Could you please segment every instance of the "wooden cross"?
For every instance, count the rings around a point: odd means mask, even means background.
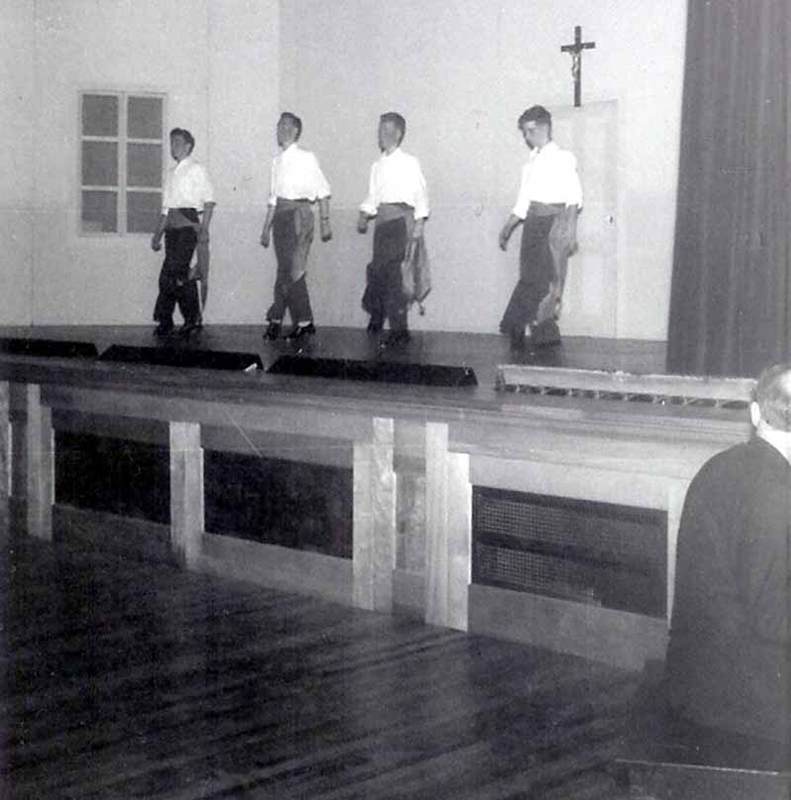
[[[572,75],[574,79],[574,107],[581,107],[581,86],[582,64],[581,57],[583,49],[595,49],[595,42],[582,42],[582,31],[581,26],[575,26],[575,42],[571,44],[561,46],[561,51],[572,54]]]

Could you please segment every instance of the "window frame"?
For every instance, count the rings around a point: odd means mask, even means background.
[[[145,193],[158,192],[162,198],[165,187],[165,173],[168,155],[166,134],[167,104],[167,93],[159,91],[124,89],[81,89],[78,93],[77,124],[78,129],[77,144],[78,149],[77,166],[77,217],[76,221],[78,237],[99,239],[150,236],[152,232],[128,231],[127,192]],[[118,144],[118,184],[114,186],[83,184],[83,143],[92,141]],[[162,153],[159,187],[128,186],[128,155],[127,148],[128,144],[160,145]],[[118,136],[105,136],[87,135],[83,133],[83,105],[85,96],[114,97],[118,99]],[[160,139],[151,139],[128,136],[128,103],[130,98],[155,98],[161,101],[162,107]],[[83,195],[84,191],[110,191],[116,193],[116,224],[118,229],[114,231],[92,231],[84,229],[83,216]]]

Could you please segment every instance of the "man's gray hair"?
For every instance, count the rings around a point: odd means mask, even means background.
[[[762,419],[773,428],[784,431],[791,431],[791,364],[785,363],[772,366],[764,370],[759,377],[754,393],[754,399],[759,407]]]

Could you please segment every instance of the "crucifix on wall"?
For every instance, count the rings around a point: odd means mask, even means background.
[[[595,49],[595,42],[582,42],[582,26],[574,26],[575,38],[574,43],[561,46],[561,51],[570,54],[572,58],[572,74],[574,81],[574,107],[581,107],[581,88],[582,66],[582,51],[586,49]]]

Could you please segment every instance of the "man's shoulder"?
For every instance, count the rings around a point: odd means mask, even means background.
[[[747,474],[752,474],[757,466],[771,455],[766,449],[767,446],[758,440],[752,440],[733,446],[713,456],[705,463],[692,482],[699,485],[704,484],[738,483],[740,479]]]

